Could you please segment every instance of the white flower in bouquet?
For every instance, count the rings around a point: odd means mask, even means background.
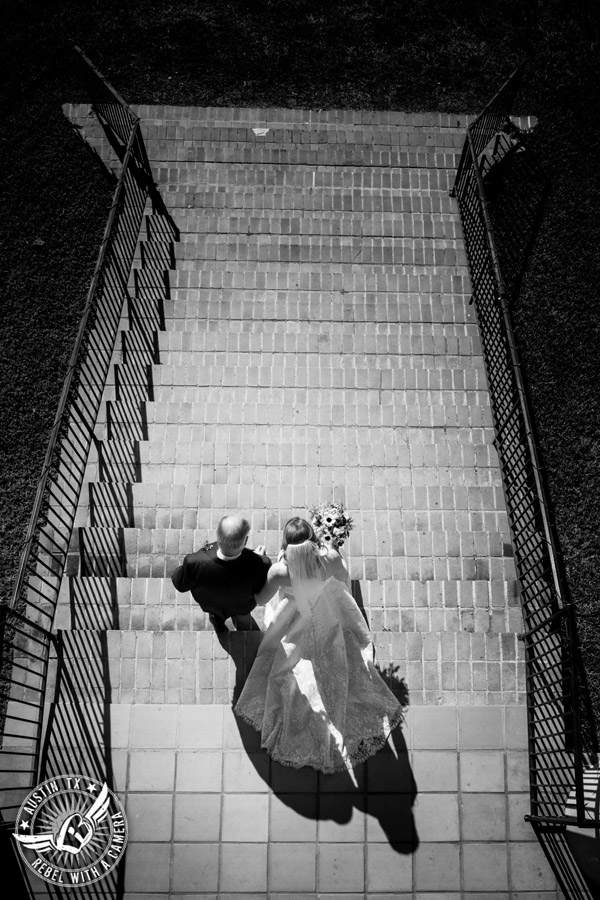
[[[337,549],[343,545],[353,527],[353,519],[346,514],[342,503],[334,502],[313,507],[309,511],[310,520],[317,536],[325,546],[331,546]]]

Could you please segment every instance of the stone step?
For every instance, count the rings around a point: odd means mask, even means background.
[[[373,432],[369,426],[359,426],[347,429],[304,425],[246,425],[219,423],[215,424],[197,423],[193,424],[169,423],[147,425],[143,422],[132,427],[132,432],[144,431],[143,438],[125,434],[125,427],[120,439],[113,434],[107,439],[107,426],[105,421],[96,426],[95,437],[106,442],[104,449],[108,460],[114,462],[134,458],[139,461],[138,446],[149,440],[153,445],[170,444],[192,444],[199,446],[206,444],[219,444],[223,446],[233,446],[232,454],[237,453],[235,445],[254,445],[258,454],[260,446],[280,443],[291,447],[301,444],[320,447],[320,462],[331,467],[345,445],[361,447],[373,441]],[[440,429],[415,426],[402,429],[383,427],[377,431],[377,443],[393,455],[395,446],[401,453],[406,443],[423,446],[423,453],[432,453],[427,449],[431,444],[492,445],[494,434],[492,427],[479,429],[457,428]],[[95,464],[97,457],[93,447],[89,459]],[[143,404],[137,408],[144,410]]]
[[[255,481],[245,484],[228,483],[201,484],[189,478],[189,467],[170,467],[166,466],[144,471],[145,483],[150,487],[149,478],[156,476],[155,486],[158,491],[165,484],[177,485],[173,477],[175,472],[191,498],[197,497],[199,509],[251,510],[266,507],[270,510],[285,510],[286,519],[293,515],[306,515],[306,510],[323,499],[332,497],[345,503],[348,508],[357,509],[364,513],[374,511],[398,510],[404,499],[409,509],[456,510],[470,509],[475,512],[504,512],[505,504],[502,489],[498,484],[471,485],[466,476],[474,477],[468,470],[461,475],[460,469],[456,473],[455,484],[439,485],[435,470],[425,470],[421,479],[414,478],[407,469],[405,482],[401,486],[399,479],[388,485],[357,484],[348,478],[345,467],[331,468],[322,473],[321,483],[310,484],[288,483],[266,485]],[[93,464],[85,475],[91,480],[95,474]],[[84,504],[88,503],[87,496],[81,499]]]
[[[380,215],[385,214],[396,216],[413,212],[438,218],[443,214],[455,217],[459,214],[456,202],[445,189],[423,193],[409,187],[402,187],[398,175],[395,179],[396,187],[391,191],[391,184],[384,189],[361,188],[360,182],[356,190],[338,185],[327,190],[290,184],[278,185],[276,190],[266,184],[267,175],[263,175],[263,183],[258,172],[253,183],[240,186],[228,185],[224,178],[220,185],[205,185],[200,182],[183,185],[176,183],[170,184],[164,194],[165,204],[177,220],[180,215],[190,215],[190,210],[197,210],[249,212],[253,215],[263,211],[278,216],[282,212],[308,213],[312,216],[317,213],[325,213],[339,217],[344,214]],[[346,180],[352,183],[350,173]]]
[[[313,354],[261,354],[259,358],[246,354],[246,360],[237,360],[237,364],[206,365],[202,358],[202,351],[174,354],[177,362],[166,361],[160,365],[149,365],[133,356],[126,364],[116,363],[109,370],[106,385],[147,385],[150,381],[155,388],[174,386],[201,387],[241,387],[255,384],[267,386],[272,385],[289,388],[318,387],[324,389],[380,389],[397,393],[423,391],[487,391],[487,384],[483,368],[463,369],[411,369],[382,367],[387,360],[388,367],[393,360],[372,356],[373,362],[380,360],[381,366],[371,365],[368,356],[359,359],[346,355],[342,357]]]
[[[305,292],[301,297],[294,291],[273,291],[269,297],[257,292],[250,296],[244,290],[223,292],[221,297],[218,290],[173,288],[161,295],[153,288],[138,283],[134,290],[136,297],[142,299],[133,301],[135,322],[145,324],[149,319],[157,330],[206,330],[205,322],[215,323],[223,320],[227,323],[239,320],[246,322],[256,321],[263,322],[271,321],[287,323],[296,322],[328,322],[337,330],[340,323],[349,324],[376,323],[393,326],[438,324],[459,325],[474,323],[474,312],[466,297],[458,297],[451,301],[444,295],[434,295],[418,303],[405,293],[401,301],[390,294],[347,297],[345,294],[331,293],[319,296]],[[131,321],[127,310],[120,324],[121,331],[130,328]]]
[[[475,378],[479,386],[484,375],[484,363],[480,356],[473,357],[471,366],[467,366],[463,354],[442,354],[442,348],[446,342],[443,335],[433,334],[433,346],[426,347],[429,352],[410,354],[410,346],[417,343],[409,332],[372,334],[368,323],[357,333],[346,332],[328,333],[325,329],[320,339],[317,332],[299,333],[270,331],[266,322],[264,332],[236,332],[232,321],[232,332],[213,329],[194,332],[171,332],[158,334],[156,354],[164,365],[199,370],[208,378],[211,371],[247,370],[277,369],[282,372],[297,363],[299,370],[319,371],[325,380],[336,371],[338,379],[364,378],[363,371],[379,373],[371,377],[383,379],[386,386],[397,387],[402,384],[419,389],[460,387],[462,382],[471,389]],[[136,350],[133,341],[129,342],[125,333],[125,341],[131,352],[127,354],[127,362],[143,370],[148,365],[143,352]],[[459,337],[450,336],[455,342],[455,351],[460,349]],[[121,357],[116,352],[113,358],[116,364]]]
[[[228,233],[196,235],[194,240],[169,244],[145,242],[140,243],[141,265],[147,258],[154,266],[164,259],[164,268],[175,268],[179,260],[194,261],[214,261],[292,263],[412,266],[467,266],[466,252],[461,241],[452,240],[399,237],[372,238],[368,237],[307,236],[291,237],[273,234],[237,235]]]
[[[399,428],[410,427],[443,428],[447,427],[474,428],[493,426],[489,407],[479,406],[430,405],[424,396],[421,405],[396,402],[386,405],[374,404],[370,407],[355,395],[353,403],[339,404],[328,397],[313,405],[300,398],[296,407],[289,402],[271,402],[266,394],[263,401],[226,402],[224,393],[216,402],[147,402],[141,413],[142,422],[134,417],[130,404],[120,401],[110,401],[104,405],[105,420],[101,411],[97,421],[100,426],[109,416],[112,427],[112,437],[119,439],[128,436],[131,425],[131,436],[141,440],[147,439],[146,428],[153,424],[190,424],[194,423],[242,425],[310,425],[333,428],[362,426]]]
[[[61,672],[90,673],[88,678],[70,678],[70,691],[82,701],[102,702],[106,699],[106,680],[110,685],[111,703],[231,703],[234,690],[242,684],[254,660],[260,640],[260,632],[234,632],[219,638],[210,631],[130,631],[110,630],[103,632],[78,630],[61,632]],[[382,673],[393,673],[397,679],[404,679],[411,704],[462,705],[508,704],[524,701],[524,668],[522,648],[515,634],[462,632],[396,633],[375,631],[373,635],[376,659]],[[48,697],[52,695],[57,676],[56,663],[51,669],[48,684]]]
[[[194,243],[202,234],[225,234],[248,235],[275,234],[283,236],[346,236],[380,238],[400,238],[462,240],[462,229],[458,213],[405,213],[397,215],[377,213],[356,215],[318,210],[311,214],[279,215],[273,210],[260,209],[242,216],[238,210],[233,210],[227,215],[200,209],[196,211],[178,211],[174,216],[180,235],[181,243]],[[141,239],[161,239],[161,234],[155,235],[149,220],[147,227],[148,238],[141,234]],[[172,240],[171,235],[165,234],[164,241]]]
[[[469,515],[475,525],[465,529],[466,520],[461,519],[461,527],[443,526],[445,531],[482,530],[482,520],[486,530],[507,530],[503,523],[499,529],[487,516],[506,515],[501,486],[470,484],[441,485],[400,483],[399,477],[390,485],[359,484],[343,478],[344,466],[330,466],[322,472],[323,487],[285,484],[268,488],[270,495],[281,499],[293,489],[294,495],[320,492],[322,497],[332,496],[346,504],[358,521],[372,522],[374,510],[378,522],[389,523],[389,530],[401,529],[415,522],[415,526],[407,530],[421,531],[433,526],[434,517],[425,524],[422,515],[447,517]],[[279,521],[282,516],[281,526],[290,517],[283,511],[298,505],[288,502],[269,506],[268,512],[264,512],[265,485],[254,481],[246,484],[224,483],[203,484],[184,481],[177,483],[172,481],[120,484],[116,478],[113,482],[103,481],[98,487],[105,505],[110,507],[109,496],[122,500],[125,495],[128,508],[134,497],[141,507],[167,508],[173,511],[194,509],[197,517],[211,515],[214,525],[227,510],[236,509],[244,510],[247,518],[265,528],[267,522]],[[140,476],[142,472],[138,450],[126,443],[108,442],[101,447],[102,469],[123,460],[123,465],[132,457],[138,461]],[[320,499],[313,496],[303,507],[299,504],[298,514],[304,512]],[[87,487],[80,500],[81,508],[87,508],[90,499]],[[263,496],[262,508],[252,504],[252,493]],[[226,467],[209,462],[207,468],[217,468],[224,477]],[[88,479],[97,460],[96,456],[86,474]],[[352,497],[358,501],[351,506],[347,497]],[[365,470],[363,480],[371,482]]]
[[[346,468],[360,471],[360,483],[385,483],[397,472],[396,483],[404,483],[399,470],[408,468],[419,469],[435,467],[441,469],[498,469],[498,459],[495,447],[482,443],[474,444],[462,442],[443,435],[435,443],[412,442],[399,435],[394,436],[396,440],[358,443],[355,436],[346,443],[338,433],[320,445],[291,435],[282,436],[281,441],[244,442],[241,434],[236,441],[221,442],[217,439],[202,441],[189,440],[161,442],[139,442],[135,450],[135,458],[140,465],[204,465],[220,476],[228,466],[239,476],[239,469],[262,467],[310,469]],[[130,443],[125,443],[122,447],[112,440],[90,451],[89,462],[97,462],[99,452],[104,465],[131,457]],[[367,470],[375,469],[370,478]]]
[[[481,533],[467,533],[464,538],[459,534],[437,532],[435,546],[431,535],[412,533],[372,533],[360,535],[358,529],[352,536],[348,559],[349,570],[354,578],[369,580],[513,580],[515,576],[513,558],[504,553],[513,553],[507,540],[500,535]],[[207,533],[184,529],[148,529],[96,527],[82,527],[72,536],[71,555],[79,554],[80,572],[69,572],[83,576],[160,577],[170,576],[186,554],[203,545]],[[262,536],[270,556],[274,556],[280,541],[280,531],[265,531]]]
[[[470,466],[430,466],[378,467],[374,475],[370,466],[324,464],[312,465],[301,464],[295,465],[276,464],[250,465],[193,461],[195,454],[190,454],[190,462],[148,462],[139,467],[139,476],[146,484],[185,484],[210,489],[213,503],[226,482],[228,489],[228,497],[239,499],[246,494],[252,485],[280,497],[284,508],[290,504],[284,500],[287,496],[304,497],[311,490],[321,493],[339,489],[348,482],[347,495],[359,495],[371,510],[373,504],[381,503],[384,509],[395,507],[401,486],[434,486],[456,488],[473,486],[484,487],[499,487],[502,481],[497,466],[479,469]],[[84,480],[89,481],[99,478],[107,483],[136,481],[124,469],[122,475],[118,460],[114,468],[102,457],[99,464],[89,463]],[[155,455],[160,458],[175,454],[158,450]],[[208,503],[208,490],[204,496]],[[231,500],[225,505],[233,505]]]
[[[393,336],[380,335],[376,339],[364,334],[324,334],[320,352],[315,350],[312,335],[281,334],[280,342],[275,331],[262,333],[186,332],[159,333],[156,349],[140,349],[124,334],[125,354],[120,350],[113,353],[109,385],[115,383],[114,365],[129,372],[127,383],[165,383],[170,373],[161,376],[162,367],[184,370],[186,379],[218,383],[220,377],[226,385],[247,374],[260,380],[276,370],[282,379],[287,377],[286,372],[296,364],[300,379],[308,379],[307,384],[313,383],[317,373],[323,388],[364,383],[371,384],[378,379],[390,390],[485,390],[486,383],[483,359],[477,355],[472,358],[472,365],[467,368],[464,354],[444,356],[441,352],[410,355],[406,350],[406,341],[392,341]],[[354,344],[358,347],[356,354],[349,353],[345,348]],[[272,349],[277,342],[282,346],[282,353]],[[373,344],[382,347],[379,354],[372,350]],[[437,351],[439,344],[437,340],[433,348]]]
[[[123,483],[116,480],[111,482],[88,483],[80,499],[78,525],[94,525],[145,528],[205,529],[213,534],[219,521],[228,512],[227,508],[205,507],[206,486],[177,484]],[[414,489],[402,488],[400,492],[400,504],[397,509],[353,510],[349,512],[355,520],[362,523],[362,532],[418,532],[425,533],[448,532],[485,532],[502,533],[507,543],[509,531],[506,512],[485,508],[483,503],[489,503],[489,488],[470,487],[460,496],[461,489],[442,489],[465,508],[440,509],[440,489],[416,489],[425,495],[421,500],[422,508],[415,508]],[[282,529],[289,516],[278,511],[254,510],[245,509],[243,513],[255,532]]]
[[[263,188],[275,192],[289,188],[299,188],[313,193],[337,191],[341,189],[382,193],[386,191],[402,190],[423,194],[442,192],[449,193],[454,185],[459,154],[451,152],[437,154],[425,152],[409,153],[366,152],[317,150],[313,151],[292,150],[288,153],[259,148],[246,152],[253,160],[244,161],[245,150],[201,149],[195,150],[195,159],[170,163],[152,162],[153,174],[162,191],[170,192],[173,186],[177,192],[202,185],[203,190],[224,186],[228,188]],[[383,210],[382,199],[378,198],[366,207],[367,211]],[[362,207],[349,206],[348,211],[359,211],[364,208],[364,199]],[[321,208],[323,198],[316,198],[317,208]],[[311,200],[307,199],[306,209],[312,209]]]
[[[333,357],[352,369],[353,359],[358,359],[360,367],[365,365],[364,354],[369,356],[367,363],[374,362],[376,354],[384,359],[378,364],[385,368],[400,368],[397,358],[386,362],[389,356],[403,356],[401,368],[428,368],[422,364],[435,357],[442,357],[435,362],[436,369],[470,368],[470,362],[459,358],[471,354],[475,357],[472,364],[481,369],[480,341],[476,325],[472,322],[459,323],[413,322],[400,327],[396,323],[330,321],[325,329],[321,322],[305,320],[288,321],[268,319],[251,321],[214,319],[194,319],[186,321],[186,330],[174,331],[174,322],[169,320],[169,331],[153,335],[124,331],[124,340],[129,350],[145,352],[148,347],[154,352],[186,351],[242,354],[246,353],[271,354],[313,353],[323,355],[330,365]],[[258,355],[253,362],[257,366],[260,361]],[[223,363],[229,364],[229,359],[222,358]],[[239,364],[233,358],[231,364]]]
[[[294,146],[309,147],[323,145],[330,147],[352,146],[383,150],[393,148],[443,148],[462,149],[464,142],[464,131],[457,127],[445,128],[423,126],[419,128],[404,125],[370,126],[331,122],[320,123],[303,121],[292,124],[270,122],[257,125],[256,119],[250,118],[245,123],[239,122],[228,125],[182,119],[173,126],[170,122],[161,124],[150,119],[146,141],[150,149],[157,146],[175,148],[192,144],[212,144],[216,146],[231,144],[240,146],[253,145],[270,147],[279,146]]]
[[[361,143],[342,143],[281,141],[268,143],[254,135],[253,139],[233,141],[189,141],[183,146],[176,141],[149,142],[148,153],[155,170],[167,166],[184,166],[195,163],[242,164],[249,167],[265,165],[269,166],[312,167],[320,166],[370,168],[377,169],[422,169],[433,173],[437,170],[448,170],[454,180],[461,152],[460,148],[454,147],[381,145],[375,149],[372,145]]]
[[[271,263],[257,262],[251,268],[245,263],[212,260],[208,262],[201,268],[188,261],[180,262],[178,268],[169,274],[170,289],[181,288],[223,288],[227,289],[288,291],[307,290],[320,292],[341,291],[351,294],[355,292],[375,291],[379,294],[392,293],[455,294],[471,296],[468,268],[464,267],[448,266],[386,266],[341,264],[324,266],[313,266],[308,263]]]
[[[210,124],[215,127],[240,126],[247,122],[251,127],[276,126],[291,127],[298,124],[346,130],[350,128],[367,129],[371,127],[378,130],[407,128],[411,130],[439,129],[452,131],[464,129],[476,116],[459,113],[383,111],[376,110],[280,108],[230,107],[208,107],[132,105],[132,109],[151,126],[165,123],[175,128],[185,123]],[[73,104],[68,107],[72,115],[89,116],[89,106],[85,104]],[[522,117],[514,120],[521,127],[529,127],[537,121],[534,117]]]
[[[408,357],[443,356],[436,368],[457,368],[456,357],[471,353],[475,356],[474,365],[481,366],[480,339],[474,321],[458,322],[417,322],[405,323],[366,321],[355,321],[349,317],[347,321],[327,320],[327,327],[323,327],[323,320],[298,319],[294,321],[270,318],[252,320],[230,319],[187,319],[180,329],[176,326],[183,320],[169,320],[169,331],[158,335],[155,342],[159,349],[180,350],[226,351],[265,353],[317,353],[326,357],[330,364],[332,354],[338,359],[343,355],[348,366],[356,356],[363,365],[362,354],[405,356],[402,366],[422,368],[419,361],[413,362]],[[146,346],[154,341],[147,335],[133,334],[128,340],[134,350],[140,341]],[[385,367],[399,367],[395,359],[391,364],[380,363]],[[466,361],[462,359],[461,368],[468,368]]]
[[[490,403],[488,390],[404,390],[383,387],[383,378],[379,377],[379,386],[352,384],[342,387],[327,387],[321,383],[317,373],[311,379],[307,369],[299,384],[295,384],[291,375],[285,380],[279,370],[250,368],[246,372],[246,386],[231,384],[233,379],[229,377],[226,384],[185,384],[185,372],[181,372],[183,383],[154,383],[154,403],[182,404],[187,403],[192,404],[202,417],[204,405],[222,403],[268,405],[280,403],[292,404],[296,409],[306,405],[312,408],[343,405],[347,409],[358,402],[373,407],[392,408],[397,412],[408,407],[415,409],[423,407],[472,408],[488,408]],[[109,388],[104,398],[114,400],[114,389]],[[376,374],[382,376],[385,370],[375,370]],[[244,382],[243,370],[240,381]]]
[[[502,633],[520,630],[521,624],[516,582],[512,581],[388,581],[357,581],[352,582],[352,592],[363,609],[373,630],[407,634],[437,632]],[[64,630],[81,629],[151,631],[212,631],[208,617],[194,600],[190,592],[180,593],[174,588],[170,578],[70,577],[62,583],[54,628]],[[265,608],[257,606],[252,615],[261,628],[265,628]]]
[[[379,559],[385,557],[418,559],[447,557],[451,560],[481,558],[512,558],[512,550],[509,535],[482,531],[467,532],[427,531],[391,531],[381,527],[372,527],[358,520],[345,549],[352,557],[367,556]],[[150,547],[157,552],[178,558],[203,545],[207,537],[206,529],[154,527],[149,528],[87,527],[73,537],[72,549],[77,549],[77,542],[82,553],[92,553],[96,548],[100,554],[108,555],[108,551],[130,555],[134,548],[142,548],[141,552],[147,553]],[[276,556],[281,538],[281,528],[267,527],[256,537],[256,541],[266,545],[269,553]]]
[[[425,131],[430,129],[450,132],[464,130],[477,116],[461,113],[419,112],[420,113],[389,110],[309,109],[297,108],[292,109],[272,108],[258,109],[253,107],[227,108],[222,107],[134,106],[133,109],[151,125],[166,124],[176,127],[184,123],[210,124],[216,127],[226,127],[231,124],[238,127],[246,123],[251,127],[262,127],[280,125],[285,128],[295,127],[299,125],[335,129],[343,131],[350,129],[363,130],[373,129],[377,131],[394,130]],[[538,120],[532,116],[520,116],[512,119],[521,128],[531,128]],[[81,109],[90,111],[84,104]]]
[[[256,138],[252,140],[224,141],[188,141],[183,147],[174,141],[152,142],[147,148],[154,170],[172,166],[186,166],[194,163],[225,165],[243,164],[250,166],[327,167],[381,169],[422,169],[434,172],[438,170],[449,170],[454,179],[462,148],[440,146],[433,143],[419,146],[381,144],[377,146],[358,142],[292,141],[267,142],[262,138]]]

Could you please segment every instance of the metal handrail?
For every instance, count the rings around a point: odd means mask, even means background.
[[[482,340],[503,483],[512,536],[521,604],[525,626],[522,638],[525,648],[526,682],[530,769],[530,815],[525,817],[531,822],[561,884],[567,890],[582,883],[576,862],[564,839],[565,826],[598,827],[600,819],[586,817],[583,779],[584,761],[580,730],[575,671],[575,615],[561,559],[536,442],[533,420],[510,311],[511,293],[507,288],[478,157],[508,117],[524,67],[522,63],[488,106],[468,128],[452,194],[458,198],[472,280],[473,299]],[[565,806],[574,798],[576,815],[570,817]]]
[[[39,772],[42,719],[50,650],[54,640],[51,630],[61,582],[70,550],[74,522],[97,417],[121,318],[138,235],[147,202],[155,187],[141,134],[139,119],[77,47],[94,106],[109,141],[119,143],[121,166],[97,260],[59,400],[25,538],[12,597],[0,607],[0,632],[3,670],[2,705],[0,712],[0,732],[4,737],[0,754],[0,771],[15,772],[4,760],[15,756],[13,739],[26,735],[29,746],[21,755],[30,758],[29,768],[21,774],[28,779],[28,790],[35,786]],[[2,790],[0,818],[6,825],[18,809]],[[32,646],[36,645],[35,684],[31,685],[30,671],[23,678],[17,674],[33,664]],[[25,655],[26,666],[19,661],[18,654]],[[13,792],[17,794],[24,789],[22,784]]]
[[[69,410],[73,380],[80,364],[80,357],[90,317],[94,309],[99,278],[105,264],[107,249],[113,237],[113,226],[124,189],[124,176],[137,134],[137,122],[132,129],[123,163],[123,169],[115,190],[96,265],[92,278],[84,310],[69,363],[48,445],[24,543],[21,562],[11,602],[12,609],[16,608],[22,593],[27,574],[27,563],[31,547],[36,538],[50,474],[54,471],[55,459],[60,440],[60,431]]]

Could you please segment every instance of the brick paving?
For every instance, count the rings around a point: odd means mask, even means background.
[[[110,725],[100,743],[126,807],[131,829],[125,876],[125,897],[298,900],[422,898],[556,900],[556,883],[524,817],[527,807],[524,673],[517,588],[481,351],[456,205],[448,195],[464,134],[465,117],[424,114],[140,107],[149,158],[181,239],[172,243],[159,215],[148,215],[134,263],[130,288],[156,337],[144,344],[134,322],[124,318],[92,450],[58,614],[64,670],[96,672],[63,696],[60,667],[55,675],[58,701],[65,709],[75,698],[93,713],[109,703]],[[406,722],[389,746],[359,771],[357,782],[274,766],[229,707],[255,655],[260,635],[233,633],[219,640],[190,596],[174,592],[169,576],[184,554],[204,543],[225,511],[240,510],[252,523],[251,540],[275,556],[284,520],[332,497],[344,501],[357,524],[346,549],[355,594],[372,627],[381,672],[410,694]],[[82,107],[69,110],[106,159],[106,144]]]

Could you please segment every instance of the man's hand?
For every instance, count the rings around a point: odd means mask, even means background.
[[[266,556],[266,548],[264,545],[260,545],[255,548],[253,552],[257,554],[257,555]]]

